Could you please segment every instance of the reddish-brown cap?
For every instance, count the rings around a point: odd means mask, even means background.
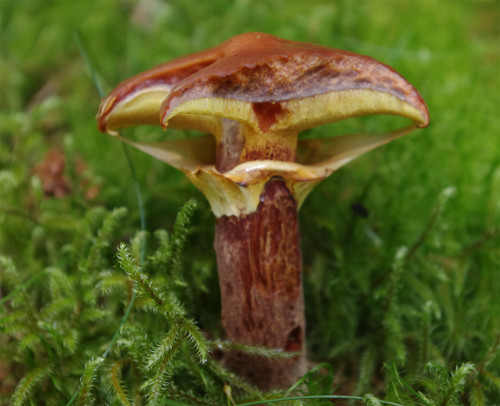
[[[216,47],[163,64],[123,82],[101,103],[98,115],[100,131],[111,132],[122,127],[138,124],[160,124],[211,131],[214,117],[221,117],[239,121],[261,132],[290,130],[297,131],[349,117],[370,114],[394,114],[409,118],[419,127],[427,127],[429,120],[428,111],[424,101],[415,88],[393,69],[371,58],[340,50],[311,44],[284,40],[265,33],[249,33],[236,36]]]

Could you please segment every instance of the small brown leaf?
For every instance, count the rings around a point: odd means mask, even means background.
[[[35,167],[35,174],[41,179],[44,195],[48,197],[63,197],[68,195],[70,191],[70,186],[64,174],[66,164],[64,154],[59,149],[54,147],[47,152],[42,162]]]

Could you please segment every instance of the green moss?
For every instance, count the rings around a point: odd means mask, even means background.
[[[350,394],[366,404],[378,404],[379,399],[402,404],[485,405],[500,403],[500,279],[497,274],[500,263],[500,155],[497,145],[500,126],[499,26],[500,4],[495,0],[468,2],[451,1],[274,0],[148,1],[117,0],[84,2],[19,0],[0,2],[0,341],[0,399],[1,404],[63,404],[73,398],[80,404],[227,404],[228,387],[234,400],[241,403],[281,397]],[[86,51],[105,91],[127,77],[176,56],[201,50],[244,31],[263,31],[291,39],[314,42],[367,54],[393,66],[420,90],[430,109],[431,126],[367,155],[337,172],[314,191],[300,212],[301,220],[309,353],[312,359],[330,366],[314,369],[287,393],[262,394],[224,369],[214,359],[223,338],[213,248],[213,218],[203,197],[181,174],[137,151],[130,151],[145,208],[146,230],[141,232],[139,207],[126,157],[116,140],[98,133],[94,120],[99,100],[74,34],[80,31]],[[333,133],[382,131],[395,125],[389,118],[372,117],[317,128],[303,137],[322,137]],[[46,153],[56,149],[66,164],[57,177],[39,171]],[[162,138],[163,132],[150,128],[131,131],[137,137]],[[135,301],[125,324],[119,325],[133,296]],[[330,404],[328,399],[309,399],[310,404]],[[193,196],[199,204],[187,203]]]

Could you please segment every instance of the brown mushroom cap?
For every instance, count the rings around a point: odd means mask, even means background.
[[[101,104],[98,116],[100,130],[110,132],[122,127],[137,124],[158,124],[197,129],[212,132],[214,125],[213,116],[227,118],[244,123],[259,131],[297,131],[349,117],[370,114],[394,114],[409,118],[419,127],[428,126],[428,109],[416,89],[393,69],[369,57],[331,48],[311,44],[284,40],[265,33],[247,33],[235,37],[211,49],[173,60],[143,73],[121,83]]]
[[[264,33],[249,33],[234,37],[221,45],[224,57],[179,82],[162,104],[160,113],[164,127],[174,117],[184,114],[214,115],[244,122],[253,126],[257,123],[260,131],[267,131],[277,124],[276,129],[300,131],[321,124],[359,115],[387,113],[400,115],[412,119],[417,126],[427,126],[428,114],[424,101],[414,87],[393,69],[371,58],[340,50],[304,43],[288,41]]]
[[[122,140],[179,169],[206,195],[216,216],[248,214],[256,211],[266,181],[275,176],[285,179],[299,206],[314,186],[337,169],[366,152],[405,135],[416,127],[426,127],[429,122],[427,106],[415,88],[393,69],[369,57],[321,46],[285,40],[264,33],[247,33],[235,37],[211,49],[173,60],[120,83],[101,103],[98,114],[99,129],[110,134],[121,128],[137,124],[160,125],[207,132],[216,136],[145,144]],[[410,127],[379,135],[356,134],[316,140],[297,140],[297,133],[305,129],[351,117],[370,114],[394,114],[414,121]]]
[[[216,47],[190,55],[178,58],[160,65],[120,82],[111,93],[102,100],[97,116],[99,130],[103,132],[112,132],[117,129],[133,125],[144,124],[159,125],[159,108],[163,100],[180,81],[211,64],[223,55]]]

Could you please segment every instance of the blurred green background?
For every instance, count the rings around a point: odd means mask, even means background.
[[[465,395],[456,401],[480,404],[479,390],[486,405],[500,402],[500,357],[496,356],[500,341],[500,143],[500,2],[496,0],[331,0],[197,0],[74,0],[0,0],[0,253],[16,262],[22,280],[27,280],[42,268],[64,263],[63,248],[78,222],[91,207],[128,208],[108,257],[112,258],[118,239],[126,241],[139,229],[139,212],[127,162],[118,141],[97,131],[95,117],[100,100],[76,40],[77,32],[106,93],[123,79],[177,56],[201,50],[242,32],[261,31],[292,40],[312,42],[371,56],[395,68],[419,90],[429,107],[431,124],[344,167],[319,186],[306,201],[300,213],[302,231],[309,351],[312,360],[333,364],[338,394],[360,394],[371,392],[399,402],[398,389],[404,391],[390,365],[399,367],[407,382],[430,396],[438,392],[425,365],[435,361],[451,373],[466,361],[475,365],[476,371],[464,381]],[[212,249],[214,220],[202,195],[178,172],[137,151],[130,151],[144,197],[148,230],[171,229],[179,207],[192,196],[199,202],[183,257],[186,268],[202,274],[205,288],[185,300],[191,316],[211,335],[221,338],[214,256]],[[392,125],[390,119],[378,118],[324,126],[302,135],[310,138],[351,131],[381,132]],[[67,162],[58,179],[43,172],[44,156],[55,148]],[[149,139],[183,135],[175,131],[144,128],[128,131],[128,135]],[[48,177],[56,184],[49,192],[43,190]],[[31,369],[18,367],[14,381]],[[79,351],[89,358],[99,347]],[[57,183],[63,188],[62,197],[56,197]],[[2,388],[5,397],[14,389]]]

